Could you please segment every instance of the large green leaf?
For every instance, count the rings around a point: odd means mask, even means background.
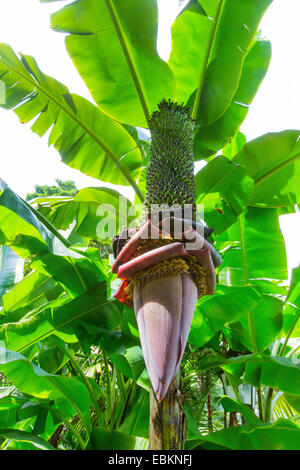
[[[212,124],[195,130],[195,159],[206,158],[219,151],[226,143],[230,141],[240,127],[248,113],[249,107],[256,94],[259,87],[267,71],[271,56],[271,46],[269,42],[260,40],[255,43],[246,56],[243,67],[238,89],[235,94],[230,105],[224,114]]]
[[[208,296],[199,300],[193,319],[189,336],[189,342],[197,347],[201,347],[214,337],[215,334],[221,330],[225,326],[236,334],[240,342],[244,345],[246,349],[255,352],[265,350],[274,340],[282,329],[282,309],[283,305],[280,300],[272,296],[263,294],[259,288],[249,287],[231,287],[218,285],[215,296]]]
[[[72,250],[68,247],[68,243],[60,234],[46,219],[12,191],[7,186],[1,179],[0,181],[0,244],[11,246],[16,253],[24,258],[34,258],[30,265],[38,271],[46,275],[51,276],[66,287],[71,295],[78,294],[94,286],[105,279],[105,274],[104,269],[100,269],[97,264],[93,263],[90,257],[82,252]]]
[[[197,89],[199,82],[199,76],[205,65],[205,57],[211,31],[212,22],[205,13],[199,3],[193,1],[189,7],[184,9],[182,13],[177,17],[171,28],[172,36],[172,47],[168,63],[174,74],[176,81],[176,101],[186,103],[193,92]]]
[[[130,435],[148,438],[149,434],[149,391],[139,388],[139,392],[137,398],[135,398],[132,408],[128,414],[126,414],[125,418],[119,428],[119,431]]]
[[[162,98],[174,98],[175,86],[173,76],[167,64],[159,58],[156,48],[157,32],[157,0],[102,0],[77,0],[52,15],[51,25],[54,30],[70,33],[66,40],[66,47],[73,61],[96,102],[105,112],[120,122],[142,127],[147,127],[147,120]]]
[[[90,176],[116,184],[132,185],[139,194],[135,181],[139,174],[141,163],[141,154],[134,140],[128,133],[125,128],[111,119],[88,101],[77,95],[71,95],[66,87],[40,70],[36,62],[32,57],[21,55],[21,59],[15,54],[11,47],[5,44],[0,44],[0,75],[6,86],[6,103],[1,106],[7,109],[13,109],[19,117],[21,122],[26,123],[36,118],[31,130],[40,136],[44,135],[50,128],[49,144],[53,144],[60,154],[64,163]],[[89,158],[92,154],[93,158]]]
[[[239,84],[243,64],[247,53],[255,36],[258,25],[267,7],[271,4],[272,0],[225,0],[197,0],[201,7],[194,15],[201,15],[205,10],[206,16],[206,22],[203,18],[197,23],[195,19],[196,30],[194,34],[203,46],[201,52],[196,52],[199,60],[195,60],[195,47],[193,43],[188,71],[197,77],[198,83],[189,104],[193,106],[193,117],[197,118],[197,122],[201,127],[208,126],[222,116],[231,104]],[[181,56],[188,54],[184,40],[176,46],[182,49]],[[210,26],[208,31],[208,21]],[[183,15],[187,15],[184,11]],[[179,54],[177,51],[177,59]]]
[[[254,284],[256,279],[283,280],[287,279],[287,265],[285,247],[283,237],[280,231],[278,217],[276,209],[263,209],[250,207],[247,213],[239,216],[237,223],[233,225],[218,238],[217,248],[225,250],[222,264],[219,271],[219,282],[226,285],[236,286]]]
[[[134,310],[130,307],[124,305],[124,308],[122,314],[121,327],[121,331],[127,336],[136,340],[139,340],[139,334],[138,327]]]
[[[231,160],[236,154],[240,152],[246,143],[246,137],[243,133],[239,131],[235,135],[225,146],[222,150],[222,154]]]
[[[147,450],[148,446],[148,439],[137,437],[123,433],[115,431],[107,431],[100,428],[93,428],[89,443],[87,447],[88,450],[116,450],[114,451],[123,450]],[[113,463],[109,461],[115,458],[112,455],[107,463]],[[115,461],[114,459],[114,463],[118,463]],[[114,455],[117,457],[117,454]]]
[[[289,357],[283,357],[271,356],[261,353],[258,354],[244,355],[227,359],[222,356],[209,356],[200,360],[198,364],[199,372],[217,367],[219,367],[228,372],[237,379],[243,378],[243,381],[257,388],[261,384],[284,392],[291,395],[300,395],[300,369],[299,362]]]
[[[260,300],[261,296],[260,292],[256,289],[252,287],[230,287],[217,285],[215,296],[205,296],[199,300],[193,318],[189,338],[189,342],[198,347],[200,347],[207,343],[216,333],[222,329],[227,322],[231,322],[247,315],[249,311],[255,307]]]
[[[281,330],[283,322],[282,310],[283,304],[279,299],[272,297],[268,295],[264,295],[253,309],[251,309],[245,314],[239,317],[238,321],[233,322],[229,324],[229,328],[235,332],[240,342],[251,352],[263,352],[276,338]]]
[[[203,74],[205,69],[211,33],[213,25],[210,16],[214,17],[216,9],[216,2],[211,2],[213,7],[210,14],[206,14],[199,2],[193,1],[177,18],[172,27],[172,50],[168,61],[176,79],[176,101],[192,104],[190,97],[198,87],[201,87],[205,78]],[[233,136],[247,115],[248,109],[267,70],[271,55],[270,42],[259,40],[250,48],[241,67],[241,76],[236,76],[239,81],[237,89],[226,105],[228,109],[208,125],[196,126],[195,139],[195,156],[196,160],[207,157],[215,153],[224,146],[227,141]],[[231,57],[226,55],[234,40],[238,41],[243,34],[246,23],[241,23],[236,35],[227,34],[226,41],[219,44],[220,49],[217,59],[221,62],[220,56],[227,59],[227,65],[226,76],[238,71],[231,69]],[[238,20],[238,15],[234,18],[226,18],[227,29],[232,29],[232,24]],[[247,9],[243,6],[238,7],[239,2],[232,3],[228,2],[226,8],[234,8]],[[226,80],[220,80],[221,74],[219,78],[219,88],[222,92]],[[234,52],[238,54],[238,46]],[[225,14],[225,7],[221,15]],[[214,102],[212,106],[218,106]],[[219,21],[223,20],[220,16]],[[219,102],[220,98],[215,100]]]
[[[300,395],[300,370],[299,363],[295,363],[293,359],[289,358],[273,357],[262,355],[258,355],[252,359],[246,362],[244,380],[252,385],[256,387],[260,384],[266,385],[272,388],[276,388],[292,395]]]
[[[6,439],[13,440],[19,442],[27,442],[33,444],[35,448],[42,450],[56,450],[53,446],[46,441],[40,437],[33,434],[29,432],[19,430],[11,429],[4,429],[0,430],[0,436]]]
[[[123,226],[128,226],[137,218],[139,214],[134,214],[135,208],[129,200],[116,191],[108,188],[83,188],[76,194],[74,198],[56,197],[37,198],[33,201],[37,206],[39,211],[58,229],[66,230],[75,219],[76,224],[73,230],[78,235],[89,238],[100,239],[112,238]],[[113,233],[108,233],[113,229]]]
[[[55,407],[62,410],[66,416],[73,417],[77,412],[89,430],[90,426],[89,410],[91,405],[89,394],[87,390],[81,382],[75,378],[71,378],[49,374],[30,362],[23,356],[17,353],[4,348],[1,345],[0,352],[0,371],[22,392],[38,398],[53,400]]]
[[[262,424],[255,427],[247,425],[228,428],[202,437],[201,439],[195,438],[188,441],[186,445],[186,449],[218,450],[224,450],[228,449],[237,450],[299,450],[300,426],[292,421],[282,419],[273,424]]]
[[[230,226],[236,222],[238,215],[245,211],[250,200],[253,190],[253,181],[242,166],[234,164],[224,156],[219,156],[214,159],[196,174],[195,180],[196,190],[196,203],[204,205],[204,217],[209,226],[214,227],[216,234],[220,234]]]
[[[3,305],[6,315],[18,311],[21,316],[23,312],[27,312],[35,308],[38,308],[47,303],[55,299],[63,292],[63,288],[56,283],[54,279],[36,271],[33,271],[17,284],[7,293],[3,297]]]
[[[287,207],[297,205],[300,201],[300,187],[299,183],[300,161],[300,144],[299,140],[300,130],[287,130],[279,133],[270,133],[262,136],[246,144],[238,155],[234,159],[234,161],[243,165],[254,180],[255,184],[255,188],[251,202],[251,205],[263,207]]]
[[[247,424],[254,426],[258,426],[262,424],[260,420],[251,409],[246,405],[238,401],[227,396],[223,396],[220,401],[221,404],[224,409],[225,412],[237,412],[241,413],[246,420]]]
[[[115,301],[106,301],[106,287],[100,284],[97,288],[81,295],[70,302],[65,299],[60,306],[54,307],[46,305],[42,310],[17,323],[8,323],[0,326],[0,337],[5,343],[8,348],[17,351],[22,351],[53,334],[59,336],[66,342],[73,343],[77,341],[77,336],[82,328],[87,329],[114,329],[120,322],[120,314]]]
[[[68,229],[76,217],[77,207],[74,203],[74,197],[68,196],[46,196],[44,197],[38,197],[29,201],[30,205],[38,210],[56,229],[64,231]]]
[[[36,401],[28,399],[28,396],[20,397],[10,396],[9,394],[0,399],[0,434],[7,439],[13,438],[11,434],[10,438],[6,432],[8,430],[12,431],[17,431],[16,435],[18,435],[18,430],[22,430],[22,432],[31,431],[31,433],[28,437],[34,439],[37,434],[41,437],[45,438],[50,436],[56,428],[58,423],[64,421],[58,417],[59,412],[58,409],[53,406],[53,401],[49,400],[36,399]],[[16,387],[10,387],[14,389]]]
[[[34,359],[39,366],[48,373],[57,374],[62,368],[69,360],[68,356],[63,349],[58,347],[57,344],[58,340],[56,335],[52,335],[35,344],[37,350],[39,351],[34,355]],[[71,351],[75,353],[80,347],[79,342],[74,344],[68,345],[68,351],[71,352]],[[26,354],[27,358],[29,356]]]

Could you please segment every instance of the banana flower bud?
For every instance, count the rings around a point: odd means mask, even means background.
[[[111,268],[123,282],[115,295],[117,299],[133,307],[135,311],[145,363],[156,397],[160,402],[166,395],[170,385],[180,365],[185,348],[199,294],[198,287],[192,272],[185,270],[174,273],[159,275],[145,280],[136,276],[149,270],[159,266],[167,260],[178,259],[187,260],[192,256],[201,267],[204,273],[206,288],[204,294],[210,295],[214,293],[216,284],[215,267],[221,264],[221,258],[213,246],[191,227],[180,235],[181,241],[171,241],[167,244],[147,251],[139,255],[137,251],[143,240],[147,239],[150,232],[158,235],[159,229],[148,220],[123,247]],[[131,299],[128,293],[128,287],[134,281]],[[180,236],[174,234],[172,239],[177,240]],[[193,239],[193,244],[188,242]]]

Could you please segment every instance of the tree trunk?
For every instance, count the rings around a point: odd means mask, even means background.
[[[230,412],[229,419],[229,427],[237,426],[238,425],[237,422],[237,413],[235,412]]]
[[[48,440],[48,441],[53,447],[58,448],[59,443],[61,438],[62,433],[64,429],[64,423],[60,424]]]
[[[208,416],[208,429],[210,433],[213,432],[213,411],[211,403],[211,398],[210,393],[207,398],[207,402]]]
[[[150,393],[150,416],[149,439],[149,450],[183,450],[184,446],[186,431],[186,416],[184,412],[182,396],[180,392],[180,380],[177,375],[177,380],[174,379],[170,386],[168,393],[161,403],[158,402],[152,390]]]

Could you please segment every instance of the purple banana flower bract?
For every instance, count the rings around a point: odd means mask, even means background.
[[[158,400],[161,401],[167,393],[172,380],[176,373],[181,361],[197,300],[197,289],[189,274],[182,274],[175,277],[166,277],[148,282],[145,286],[135,285],[134,290],[134,306],[146,365],[153,388]]]
[[[186,345],[198,297],[198,290],[191,274],[185,273],[172,276],[166,276],[145,282],[135,281],[133,295],[133,301],[144,358],[153,389],[159,402],[167,395],[169,387],[179,368]],[[180,235],[194,237],[196,244],[194,249],[190,249],[182,242],[174,242],[132,258],[134,252],[141,242],[146,232],[152,227],[148,220],[122,250],[119,254],[114,264],[114,271],[118,273],[118,277],[127,283],[131,276],[138,272],[166,259],[178,256],[194,255],[199,263],[205,270],[207,287],[206,294],[210,295],[214,293],[216,281],[215,268],[214,264],[220,265],[220,257],[211,244],[191,228]],[[130,304],[125,292],[125,285],[121,286],[116,296],[121,301]]]

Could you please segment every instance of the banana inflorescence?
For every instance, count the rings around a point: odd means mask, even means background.
[[[115,261],[111,269],[123,281],[114,297],[134,308],[146,365],[153,389],[159,402],[165,397],[172,381],[180,365],[198,298],[214,293],[216,280],[215,268],[221,264],[221,258],[207,238],[213,231],[196,220],[193,145],[193,135],[194,123],[187,108],[172,102],[163,100],[151,117],[149,124],[152,139],[151,144],[151,155],[146,182],[147,192],[144,214],[146,220],[140,228],[129,233],[127,239],[121,243],[117,236],[114,242]],[[171,230],[165,234],[161,223],[168,211],[153,211],[153,205],[172,209],[175,205],[183,208],[187,204],[192,206],[192,216],[188,221],[182,216],[176,218],[173,212],[169,212]],[[180,222],[180,230],[176,232],[174,228],[175,221]],[[198,228],[202,229],[201,235]]]

